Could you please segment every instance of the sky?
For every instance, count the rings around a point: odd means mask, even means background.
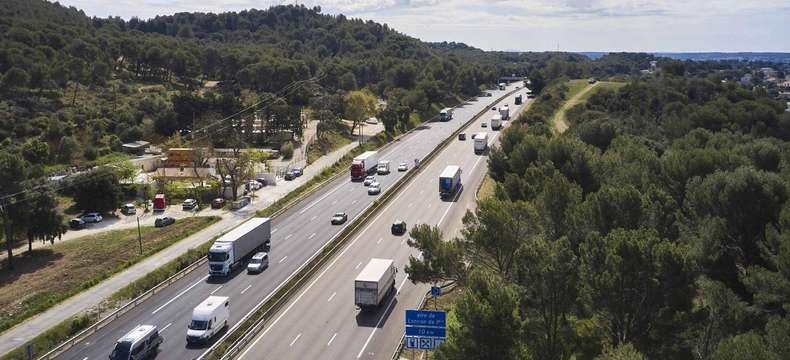
[[[486,50],[555,51],[702,52],[723,51],[790,52],[790,0],[720,0],[712,1],[690,0],[302,0],[297,2],[309,7],[320,6],[323,12],[385,23],[399,32],[430,42],[450,41],[461,42]],[[119,16],[126,19],[136,16],[143,19],[180,12],[227,12],[253,8],[265,9],[273,5],[296,3],[292,0],[60,0],[61,4],[80,8],[92,17]]]

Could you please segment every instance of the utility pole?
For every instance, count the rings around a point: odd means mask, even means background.
[[[140,217],[138,215],[137,218],[138,236],[139,248],[139,252],[142,257],[143,252],[141,236],[140,220],[139,222]]]

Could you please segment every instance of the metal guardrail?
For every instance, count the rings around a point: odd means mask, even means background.
[[[219,359],[225,360],[232,359],[242,351],[257,335],[264,327],[270,315],[276,313],[294,294],[300,290],[304,282],[312,277],[316,271],[325,263],[334,256],[336,251],[344,246],[360,227],[364,225],[366,220],[378,213],[399,191],[422,171],[438,153],[442,151],[456,136],[471,124],[490,110],[486,107],[461,126],[420,160],[421,166],[408,173],[400,179],[381,197],[362,211],[364,215],[359,217],[348,227],[328,242],[295,272],[292,278],[287,279],[281,286],[289,286],[283,290],[279,288],[273,294],[284,290],[283,294],[265,299],[258,305],[259,309],[249,312],[239,324],[250,320],[252,314],[258,312],[258,316],[239,338],[230,345]],[[199,359],[211,358],[212,353],[225,339],[221,339]],[[515,89],[498,98],[494,103],[498,103],[519,90]],[[401,135],[384,146],[388,146],[415,129]],[[227,338],[235,329],[231,329],[223,338]],[[274,302],[268,306],[264,306],[274,297]],[[292,280],[293,284],[285,285]],[[426,123],[436,118],[429,119]],[[372,211],[366,210],[373,207]]]

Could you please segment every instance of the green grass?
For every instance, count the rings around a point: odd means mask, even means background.
[[[488,175],[486,175],[483,180],[481,186],[478,191],[478,198],[482,200],[493,196],[496,188],[496,182]]]
[[[579,104],[586,102],[592,94],[602,88],[616,89],[626,84],[625,83],[605,82],[598,82],[592,85],[587,83],[587,80],[579,79],[567,81],[565,84],[568,88],[563,105],[556,111],[552,117],[552,123],[557,133],[563,133],[569,126],[566,116],[566,112],[573,107]],[[582,93],[586,88],[586,92]]]
[[[31,342],[33,349],[34,358],[42,355],[57,346],[65,340],[75,335],[98,320],[98,314],[92,314],[75,317],[62,322],[54,326],[43,333],[35,337]],[[27,354],[25,346],[21,346],[2,356],[0,360],[14,360],[27,359]]]
[[[0,315],[0,331],[4,331],[32,316],[45,311],[64,300],[135,264],[149,256],[198,231],[219,220],[217,217],[194,217],[177,221],[178,225],[163,228],[145,227],[141,228],[143,253],[139,253],[138,233],[136,228],[112,231],[57,243],[49,248],[38,249],[20,254],[14,257],[15,271],[0,273],[0,282],[3,290],[0,294],[0,307],[3,311]]]
[[[565,98],[567,100],[571,99],[580,93],[588,84],[586,79],[573,79],[575,80],[570,80],[565,84],[568,88],[568,92],[566,93]]]
[[[598,85],[595,89],[584,94],[578,99],[578,103],[585,103],[593,94],[602,89],[615,90],[619,89],[627,84],[626,82],[622,82],[600,81]]]
[[[328,131],[323,133],[321,139],[317,139],[314,144],[311,145],[307,154],[307,165],[311,164],[321,157],[334,151],[352,142],[351,134],[335,131]]]

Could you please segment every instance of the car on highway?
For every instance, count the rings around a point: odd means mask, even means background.
[[[401,235],[405,233],[407,229],[407,225],[405,221],[401,220],[397,220],[392,224],[391,229],[391,231],[393,235]]]
[[[198,205],[197,200],[189,198],[189,199],[184,200],[182,204],[182,210],[187,211],[197,209]]]
[[[488,97],[492,97],[492,93],[491,92],[487,92],[486,95]]]
[[[491,111],[492,109],[492,111],[496,111],[497,109],[495,105],[494,107],[492,107]]]
[[[164,227],[175,223],[176,219],[172,217],[161,217],[155,219],[155,227]]]
[[[464,133],[459,133],[458,135],[458,139],[462,141],[466,140],[466,134]]]
[[[380,194],[381,190],[381,185],[377,182],[372,182],[368,188],[368,194],[371,195],[375,195]]]
[[[339,225],[345,223],[347,220],[347,214],[344,212],[338,212],[333,215],[331,219],[331,224],[334,225]]]
[[[247,269],[248,273],[260,272],[269,267],[269,260],[268,253],[264,252],[259,252],[253,255],[248,264]]]
[[[398,167],[397,169],[399,172],[406,171],[408,170],[408,166],[407,163],[403,162],[401,162]]]
[[[373,176],[367,176],[363,182],[364,186],[368,186],[375,182],[375,177]]]
[[[121,213],[127,215],[132,215],[136,214],[136,209],[134,205],[130,203],[126,203],[128,204],[124,204],[121,208]]]
[[[79,218],[75,218],[70,220],[69,223],[70,228],[74,230],[84,229],[87,225],[85,221]]]
[[[485,128],[487,127],[487,123],[488,122],[484,121],[482,122],[481,123],[481,127]]]
[[[226,203],[226,200],[223,198],[216,198],[213,200],[211,205],[212,209],[220,209],[224,207]]]
[[[80,219],[87,223],[98,223],[103,221],[103,217],[97,212],[90,212],[84,214],[80,216]]]
[[[164,340],[159,334],[156,326],[150,325],[138,325],[131,331],[118,340],[112,352],[109,357],[110,360],[129,360],[144,359],[155,356],[159,347]]]

